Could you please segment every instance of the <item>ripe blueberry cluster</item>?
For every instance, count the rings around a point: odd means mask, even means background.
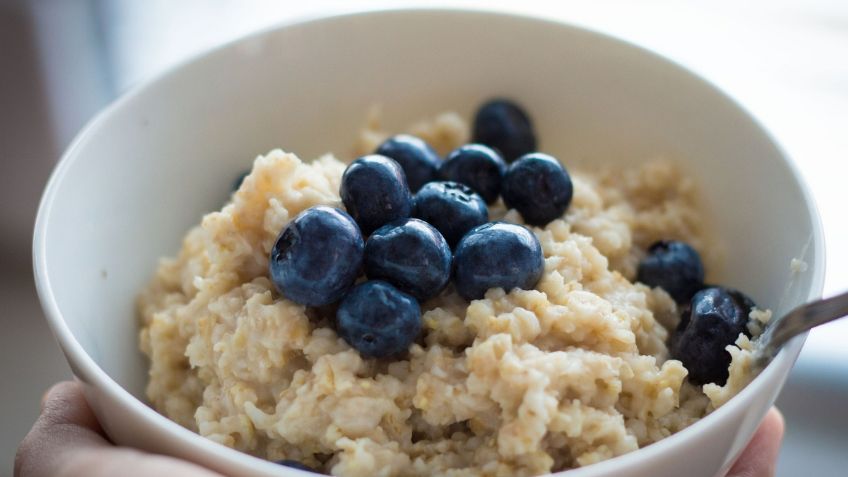
[[[573,186],[567,170],[553,157],[535,151],[536,141],[530,120],[518,105],[500,98],[483,104],[474,119],[474,143],[459,147],[442,159],[424,140],[408,135],[393,136],[380,145],[374,154],[359,157],[346,168],[341,181],[340,195],[346,211],[324,206],[313,207],[296,216],[280,234],[271,252],[269,274],[278,291],[294,302],[314,307],[338,304],[335,319],[338,334],[363,356],[379,358],[401,355],[418,336],[422,327],[420,303],[441,294],[453,277],[456,291],[467,300],[480,299],[490,287],[532,289],[543,274],[544,260],[541,246],[534,233],[522,225],[489,221],[488,205],[502,197],[506,205],[517,210],[529,224],[542,226],[564,214],[572,198]],[[356,284],[363,271],[366,279]]]

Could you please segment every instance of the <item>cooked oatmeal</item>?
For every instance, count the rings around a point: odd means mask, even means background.
[[[531,476],[591,464],[638,449],[685,428],[737,393],[751,378],[750,341],[743,334],[729,350],[733,357],[727,385],[692,386],[680,361],[668,359],[666,339],[679,320],[677,306],[664,291],[631,282],[646,247],[658,239],[683,239],[701,253],[708,268],[717,261],[694,185],[671,161],[655,160],[625,169],[573,170],[574,196],[566,215],[542,228],[531,228],[542,244],[546,272],[534,290],[489,290],[484,299],[466,302],[449,286],[440,296],[422,304],[424,331],[405,359],[392,362],[364,359],[337,336],[330,325],[331,310],[309,309],[281,297],[267,276],[269,252],[281,230],[298,213],[317,204],[341,207],[338,191],[346,163],[329,154],[306,163],[293,154],[275,150],[255,160],[252,171],[222,210],[208,214],[188,233],[176,258],[163,259],[152,281],[139,298],[142,350],[151,359],[147,395],[155,409],[182,425],[224,445],[270,460],[293,459],[338,476]],[[468,126],[459,115],[447,113],[408,128],[443,153],[468,141]],[[363,131],[357,153],[371,152],[386,136],[375,116]],[[505,210],[501,201],[490,207],[490,217],[522,224],[520,214]],[[755,334],[771,314],[754,309],[751,321]]]

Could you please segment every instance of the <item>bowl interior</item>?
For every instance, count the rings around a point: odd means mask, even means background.
[[[382,104],[386,126],[397,128],[450,109],[468,118],[483,99],[504,94],[524,104],[534,119],[544,150],[574,165],[637,163],[657,156],[676,157],[699,182],[718,234],[726,242],[726,263],[714,279],[744,290],[779,314],[819,292],[823,265],[815,211],[797,176],[767,135],[738,107],[712,87],[674,65],[636,47],[583,30],[535,19],[468,12],[419,11],[374,13],[319,20],[257,34],[196,59],[121,99],[87,128],[64,157],[49,186],[40,212],[36,243],[40,292],[51,296],[61,314],[49,319],[63,322],[88,355],[116,382],[143,400],[147,364],[138,350],[135,297],[154,272],[158,258],[175,254],[186,231],[205,213],[222,206],[238,173],[250,166],[252,158],[278,146],[309,159],[329,150],[347,157],[370,105]],[[801,258],[811,266],[806,274],[791,275],[790,259]]]

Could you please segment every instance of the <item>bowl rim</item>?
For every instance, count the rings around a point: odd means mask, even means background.
[[[428,15],[481,17],[540,24],[548,27],[570,29],[615,44],[616,48],[630,49],[674,67],[691,81],[701,83],[719,98],[724,100],[744,118],[773,146],[799,187],[812,225],[810,244],[816,252],[811,269],[813,275],[807,296],[807,301],[822,297],[825,273],[825,240],[823,227],[814,196],[799,168],[772,134],[756,117],[735,98],[713,83],[682,64],[633,42],[595,28],[567,20],[545,17],[538,13],[517,12],[503,8],[465,7],[415,7],[405,8],[345,8],[333,13],[314,13],[278,21],[252,32],[191,55],[129,89],[87,122],[62,155],[49,178],[38,207],[33,236],[33,264],[36,289],[47,321],[77,379],[101,391],[113,402],[117,403],[133,414],[135,418],[181,442],[184,447],[208,456],[211,461],[228,462],[232,465],[267,473],[279,469],[278,465],[219,444],[181,426],[158,412],[117,383],[88,354],[67,325],[55,297],[48,270],[46,238],[49,226],[48,218],[63,178],[80,156],[79,152],[98,129],[125,106],[154,85],[183,72],[194,64],[285,29],[368,16],[424,16]],[[567,471],[569,476],[586,477],[623,468],[635,462],[661,455],[695,437],[701,430],[731,414],[734,408],[748,404],[765,384],[788,374],[806,339],[805,334],[790,341],[767,367],[736,395],[719,408],[682,430],[643,448],[591,465]]]

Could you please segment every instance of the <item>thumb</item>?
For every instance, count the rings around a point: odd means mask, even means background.
[[[42,413],[29,433],[20,446],[16,455],[14,477],[100,477],[120,475],[126,477],[156,476],[161,477],[223,477],[217,474],[189,463],[168,457],[148,454],[132,449],[113,446],[106,438],[94,414],[84,398],[81,386],[77,383],[65,382],[56,385],[47,392],[42,404]]]
[[[52,475],[54,463],[63,461],[63,454],[74,449],[105,447],[110,445],[104,436],[95,416],[84,399],[80,385],[72,382],[62,382],[55,385],[46,393],[42,402],[42,412],[31,430],[18,449],[15,460],[15,476],[43,476]]]
[[[747,447],[742,453],[726,477],[771,477],[775,475],[777,459],[785,428],[784,420],[781,414],[776,408],[772,408],[766,416]]]

